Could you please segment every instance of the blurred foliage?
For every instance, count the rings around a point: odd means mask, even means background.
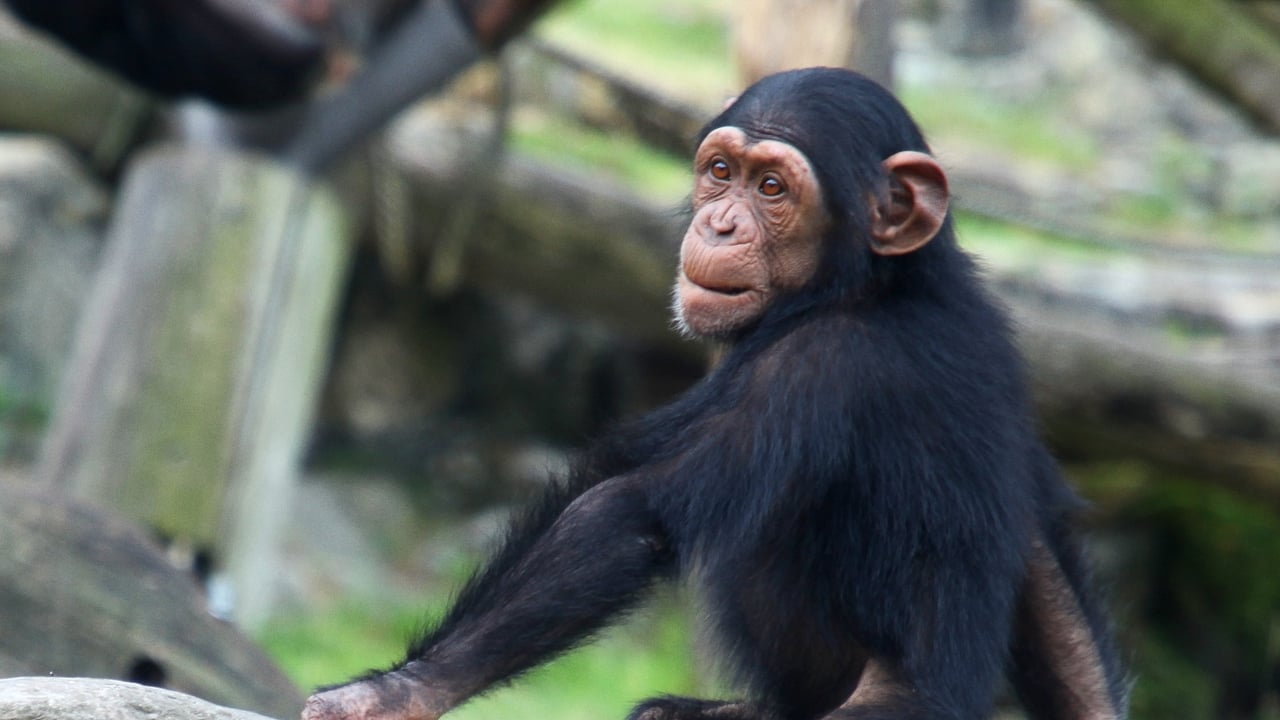
[[[1183,640],[1214,665],[1224,669],[1261,668],[1278,658],[1270,657],[1270,629],[1280,617],[1280,574],[1276,567],[1280,556],[1280,520],[1270,508],[1245,500],[1227,490],[1191,481],[1167,478],[1152,485],[1145,498],[1134,505],[1132,520],[1150,529],[1159,542],[1154,556],[1151,618],[1158,622],[1163,620],[1177,628]]]
[[[20,393],[0,379],[0,462],[7,459],[28,458],[32,456],[41,434],[48,421],[49,408],[33,399]]]
[[[419,608],[407,605],[386,607],[385,601],[361,603],[348,599],[333,607],[308,609],[279,616],[259,633],[259,641],[295,683],[305,690],[340,681],[375,667],[384,667],[403,656],[408,639],[423,621]]]
[[[1104,534],[1121,534],[1122,559],[1110,571],[1121,633],[1129,648],[1134,685],[1131,716],[1136,720],[1155,720],[1172,717],[1196,720],[1231,718],[1277,720],[1277,692],[1280,688],[1280,595],[1280,517],[1273,507],[1242,498],[1229,490],[1193,480],[1169,476],[1143,464],[1127,461],[1072,468],[1072,477],[1106,518]]]
[[[1138,674],[1131,696],[1131,716],[1134,720],[1172,718],[1184,720],[1212,720],[1215,716],[1215,684],[1210,676],[1197,666],[1173,644],[1156,634],[1148,632],[1140,637],[1135,653],[1138,666],[1135,670]]]
[[[11,416],[13,412],[13,402],[9,395],[2,381],[0,384],[0,458],[6,458],[10,442],[10,437],[12,433],[11,422]]]

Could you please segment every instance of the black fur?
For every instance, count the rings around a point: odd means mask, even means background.
[[[637,718],[719,718],[976,719],[988,717],[1013,649],[1039,647],[1014,638],[1015,616],[1034,537],[1049,545],[1076,595],[1096,645],[1117,717],[1123,714],[1122,676],[1099,605],[1089,597],[1083,556],[1069,529],[1079,501],[1062,482],[1036,434],[1022,368],[1005,316],[980,286],[972,260],[957,247],[949,218],[934,241],[910,255],[883,258],[868,251],[866,198],[885,190],[880,161],[899,150],[929,150],[907,112],[881,87],[849,71],[813,70],[780,74],[757,83],[706,128],[735,125],[754,137],[785,140],[802,150],[815,166],[835,226],[826,242],[823,269],[808,287],[776,302],[756,324],[740,333],[715,371],[678,401],[620,430],[591,449],[582,467],[516,524],[502,549],[465,589],[441,626],[412,648],[404,669],[467,696],[511,677],[583,640],[634,604],[652,583],[676,572],[696,583],[733,676],[749,699],[736,705],[665,697],[637,707]],[[901,683],[880,705],[837,710],[855,691],[866,655],[882,659]],[[1021,694],[1044,717],[1059,717],[1036,684],[1072,682],[1054,675],[1054,663],[1028,656],[1040,672],[1011,673]]]
[[[85,58],[111,70],[150,91],[165,96],[201,96],[226,106],[251,109],[280,105],[303,96],[323,68],[324,48],[319,37],[297,25],[286,27],[251,23],[209,0],[3,0],[17,16],[51,34]]]

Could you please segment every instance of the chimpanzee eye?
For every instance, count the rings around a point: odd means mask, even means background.
[[[709,172],[712,177],[718,180],[724,181],[729,179],[731,174],[728,164],[723,159],[717,158],[710,164]]]
[[[776,197],[782,195],[786,189],[784,184],[777,177],[771,176],[766,176],[760,183],[758,190],[762,195],[769,197]]]

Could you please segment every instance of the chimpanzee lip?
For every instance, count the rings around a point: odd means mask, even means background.
[[[693,284],[704,291],[718,295],[735,298],[743,296],[752,292],[752,288],[744,287],[710,287],[696,283]]]
[[[727,284],[719,285],[711,282],[695,280],[684,274],[684,279],[699,289],[709,292],[732,297],[740,296],[750,292],[754,289],[750,286],[734,285]]]

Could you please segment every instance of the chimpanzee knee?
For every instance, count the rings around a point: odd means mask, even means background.
[[[604,482],[589,489],[568,505],[547,533],[546,542],[552,543],[565,552],[582,553],[590,562],[629,560],[643,564],[662,563],[669,559],[671,548],[658,516],[651,506],[646,491],[627,476]]]

